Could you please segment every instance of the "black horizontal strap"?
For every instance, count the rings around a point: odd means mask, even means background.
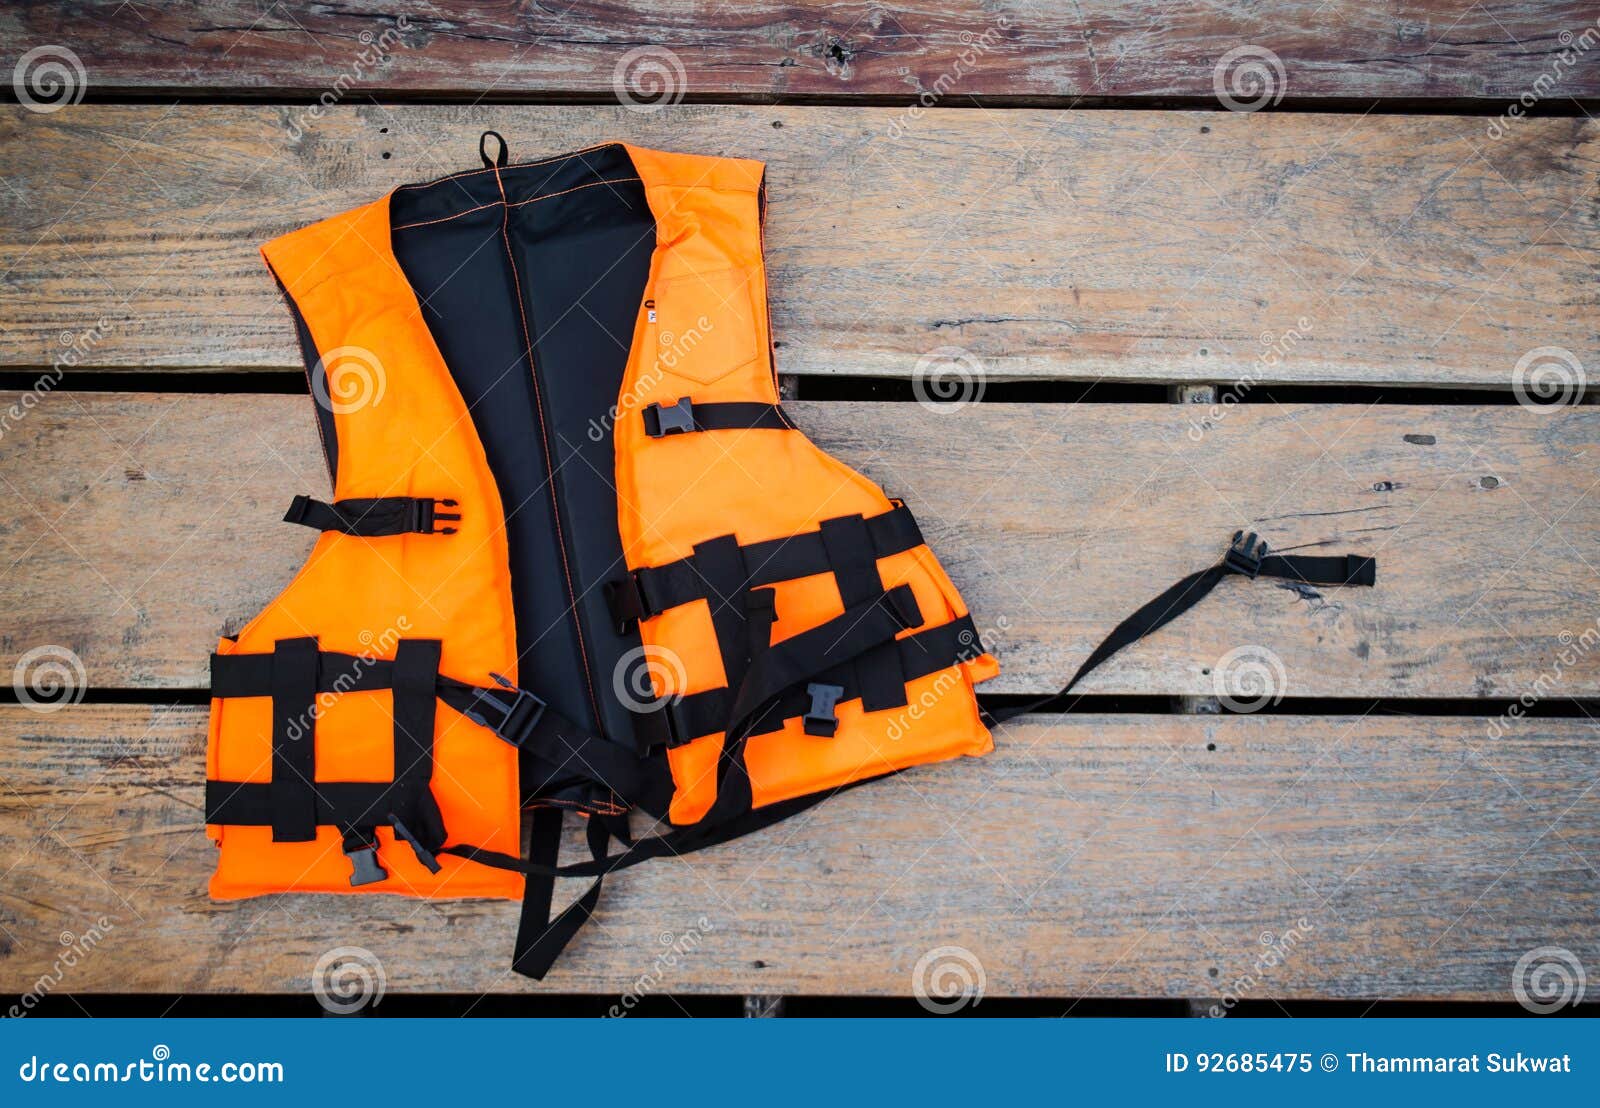
[[[872,666],[879,650],[894,652],[907,683],[979,657],[985,652],[971,616],[964,616],[945,624],[898,639],[863,655],[854,665],[844,664],[824,670],[815,676],[814,683],[840,686],[843,690],[839,703],[859,699],[863,695],[857,671]],[[731,717],[733,691],[724,687],[691,694],[665,703],[660,711],[670,716],[676,745],[722,731]],[[751,736],[782,730],[787,719],[803,717],[811,707],[811,697],[802,686],[785,693],[752,724]]]
[[[406,783],[392,782],[317,782],[312,791],[315,825],[341,827],[369,827],[388,824],[388,815],[407,788]],[[271,783],[241,782],[208,779],[206,783],[205,818],[207,824],[237,826],[272,826],[277,811]]]
[[[392,661],[323,650],[317,654],[317,693],[332,693],[378,691],[393,688],[393,665]],[[211,696],[218,698],[271,696],[272,653],[249,654],[211,655]]]
[[[512,687],[483,688],[439,674],[436,693],[447,705],[545,763],[541,769],[551,790],[580,780],[602,784],[623,796],[634,796],[641,770],[634,753],[591,733],[546,705],[536,713],[530,710],[530,701],[543,702],[526,690]],[[393,687],[394,662],[329,651],[317,654],[317,693],[380,692]],[[211,694],[217,698],[271,696],[273,653],[259,654],[212,655]]]
[[[1288,555],[1267,555],[1262,558],[1259,572],[1263,575],[1298,581],[1308,584],[1334,586],[1375,586],[1375,558],[1354,555],[1330,556]]]
[[[460,513],[439,510],[458,506],[454,499],[396,497],[343,499],[328,504],[300,494],[294,498],[283,520],[321,530],[362,537],[380,537],[411,533],[426,534],[455,534],[457,529],[446,524],[461,520]]]
[[[757,402],[714,402],[696,403],[686,397],[671,404],[652,403],[644,408],[641,413],[647,435],[656,438],[691,432],[760,429],[786,430],[794,428],[777,405]]]
[[[820,530],[741,546],[740,551],[749,576],[748,587],[755,588],[832,571],[828,548]],[[662,566],[643,568],[632,573],[644,609],[651,615],[707,597],[716,583],[719,594],[727,590],[721,582],[713,582],[692,556]],[[924,539],[909,509],[898,501],[889,511],[865,519],[865,526],[877,559],[923,546]]]

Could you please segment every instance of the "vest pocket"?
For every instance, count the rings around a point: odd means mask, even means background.
[[[656,320],[653,330],[656,366],[663,372],[702,384],[711,384],[754,362],[760,352],[749,271],[738,267],[709,272],[686,274],[657,280],[655,292]]]

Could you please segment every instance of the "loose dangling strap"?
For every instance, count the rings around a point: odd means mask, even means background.
[[[1221,563],[1188,575],[1124,619],[1087,658],[1060,691],[1026,704],[985,712],[986,722],[993,727],[1023,714],[1057,707],[1086,675],[1127,646],[1160,629],[1204,599],[1226,576],[1237,575],[1252,579],[1262,575],[1327,586],[1371,586],[1375,584],[1375,559],[1355,555],[1331,556],[1269,555],[1267,544],[1254,533],[1237,532]]]

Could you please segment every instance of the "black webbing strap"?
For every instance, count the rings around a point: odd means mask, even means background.
[[[384,815],[396,832],[410,844],[419,861],[435,873],[440,868],[433,854],[449,837],[430,786],[433,772],[433,741],[437,709],[437,686],[442,648],[441,640],[405,639],[397,643],[393,692],[395,805]]]
[[[820,531],[843,603],[846,607],[864,602],[885,591],[877,564],[877,556],[862,516],[858,514],[821,521]],[[899,652],[886,644],[865,654],[848,668],[855,670],[853,683],[859,687],[864,710],[870,712],[906,707],[905,676],[899,669]]]
[[[426,534],[455,534],[456,527],[436,525],[461,520],[459,512],[441,512],[439,508],[456,508],[457,502],[451,499],[396,497],[342,499],[330,504],[297,494],[283,520],[316,529],[363,537],[380,537],[411,533]]]
[[[315,772],[315,731],[318,645],[316,638],[278,639],[270,661],[270,693],[272,700],[272,735],[270,792],[272,799],[271,835],[274,842],[307,842],[316,838],[317,815],[314,786]]]
[[[667,405],[652,403],[642,409],[641,414],[647,436],[655,438],[694,432],[759,429],[787,430],[794,428],[777,405],[755,402],[719,402],[695,403],[687,396]]]
[[[862,697],[861,687],[854,683],[868,663],[893,650],[903,682],[910,682],[981,656],[985,652],[971,617],[964,616],[945,624],[909,635],[868,651],[854,666],[835,666],[809,678],[813,682],[840,686],[838,704]],[[669,717],[674,746],[723,730],[732,712],[733,692],[724,686],[670,700],[660,714]],[[804,688],[795,688],[776,698],[770,708],[750,724],[751,737],[780,730],[787,719],[801,717],[809,710],[811,699]]]
[[[598,736],[548,706],[537,695],[506,682],[495,688],[476,686],[437,674],[433,683],[436,697],[505,741],[543,761],[552,777],[564,772],[594,780],[625,796],[633,793],[640,770],[635,754]],[[382,691],[395,688],[397,662],[326,650],[316,655],[315,694]],[[273,654],[211,655],[211,695],[218,698],[265,696],[273,692]]]
[[[1216,565],[1188,575],[1124,619],[1088,657],[1059,692],[1029,703],[985,713],[988,724],[996,725],[1026,713],[1058,707],[1081,679],[1122,649],[1161,628],[1202,601],[1226,576],[1238,575],[1253,579],[1263,575],[1323,586],[1371,586],[1375,584],[1375,560],[1369,557],[1355,556],[1269,555],[1267,545],[1254,533],[1236,532],[1224,559]]]
[[[715,581],[692,556],[660,566],[642,568],[608,584],[606,591],[614,619],[622,628],[672,608],[706,598],[715,584],[720,595],[727,595],[731,582]],[[821,530],[740,546],[743,565],[740,577],[750,589],[829,572],[833,569],[823,534]],[[881,558],[920,547],[925,541],[910,511],[898,500],[892,510],[864,519],[866,533],[876,558]]]

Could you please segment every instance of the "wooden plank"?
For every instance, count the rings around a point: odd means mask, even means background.
[[[1519,359],[1540,348],[1561,348],[1572,367],[1600,364],[1592,261],[1600,242],[1593,201],[1600,127],[1588,120],[1524,119],[1494,142],[1475,118],[1152,112],[929,111],[917,118],[893,109],[684,107],[648,114],[617,108],[336,107],[314,120],[307,106],[80,107],[45,115],[14,108],[0,115],[6,186],[0,193],[0,273],[4,273],[0,365],[280,369],[298,366],[291,329],[254,248],[268,238],[378,196],[389,187],[476,165],[479,129],[501,129],[521,158],[619,137],[648,146],[768,160],[770,285],[781,372],[913,377],[954,357],[988,381],[1024,377],[1452,384],[1510,388]]]
[[[1600,856],[1600,749],[1592,720],[1527,720],[1491,741],[1481,719],[1075,716],[1032,719],[1003,731],[993,756],[930,767],[850,793],[751,840],[630,870],[609,880],[599,915],[542,987],[553,991],[910,994],[917,964],[938,947],[962,947],[982,970],[986,995],[1449,998],[1509,1000],[1515,961],[1534,946],[1563,945],[1592,967],[1600,958],[1600,894],[1591,860]],[[82,705],[47,715],[1,707],[0,853],[10,867],[0,891],[0,992],[29,990],[74,936],[106,917],[112,928],[58,985],[61,992],[305,992],[317,958],[334,946],[362,946],[380,960],[390,991],[505,992],[539,987],[507,971],[516,907],[496,902],[288,896],[212,904],[203,891],[213,854],[200,826],[205,709]]]
[[[988,692],[1051,692],[1124,616],[1184,574],[1213,563],[1235,528],[1257,529],[1276,549],[1376,555],[1376,589],[1294,589],[1285,583],[1228,581],[1203,605],[1091,676],[1084,692],[1214,696],[1218,671],[1237,676],[1238,648],[1259,646],[1281,661],[1280,692],[1293,696],[1517,697],[1539,684],[1541,695],[1600,696],[1600,651],[1592,651],[1600,496],[1593,496],[1600,408],[1574,408],[1249,405],[1223,409],[1207,432],[1194,405],[969,405],[952,414],[909,403],[793,403],[795,418],[822,446],[908,500],[1005,668]],[[0,486],[15,506],[0,529],[1,664],[43,644],[66,646],[81,656],[93,687],[199,688],[217,635],[236,630],[293,577],[315,536],[277,521],[293,493],[327,494],[309,400],[291,396],[52,393],[0,435]],[[0,396],[0,413],[19,401]]]
[[[96,95],[151,93],[169,95],[319,93],[334,87],[363,97],[392,94],[504,99],[558,96],[613,97],[616,77],[642,45],[669,67],[671,96],[762,98],[908,99],[924,93],[963,103],[975,98],[1048,102],[1081,97],[1175,96],[1212,98],[1218,61],[1245,44],[1269,50],[1279,59],[1281,93],[1298,98],[1349,97],[1511,98],[1554,72],[1554,96],[1595,96],[1600,89],[1594,58],[1574,43],[1565,68],[1554,65],[1564,40],[1594,25],[1594,11],[1575,0],[1499,2],[1490,7],[1426,0],[1376,7],[1351,0],[1183,6],[1152,0],[1084,0],[1071,4],[997,4],[980,0],[911,0],[893,5],[756,0],[735,5],[699,0],[654,3],[587,0],[553,6],[468,1],[404,13],[372,0],[329,6],[264,7],[249,0],[151,5],[94,3],[11,5],[0,11],[0,39],[12,45],[4,64],[38,44],[67,44],[81,60],[88,88]]]

